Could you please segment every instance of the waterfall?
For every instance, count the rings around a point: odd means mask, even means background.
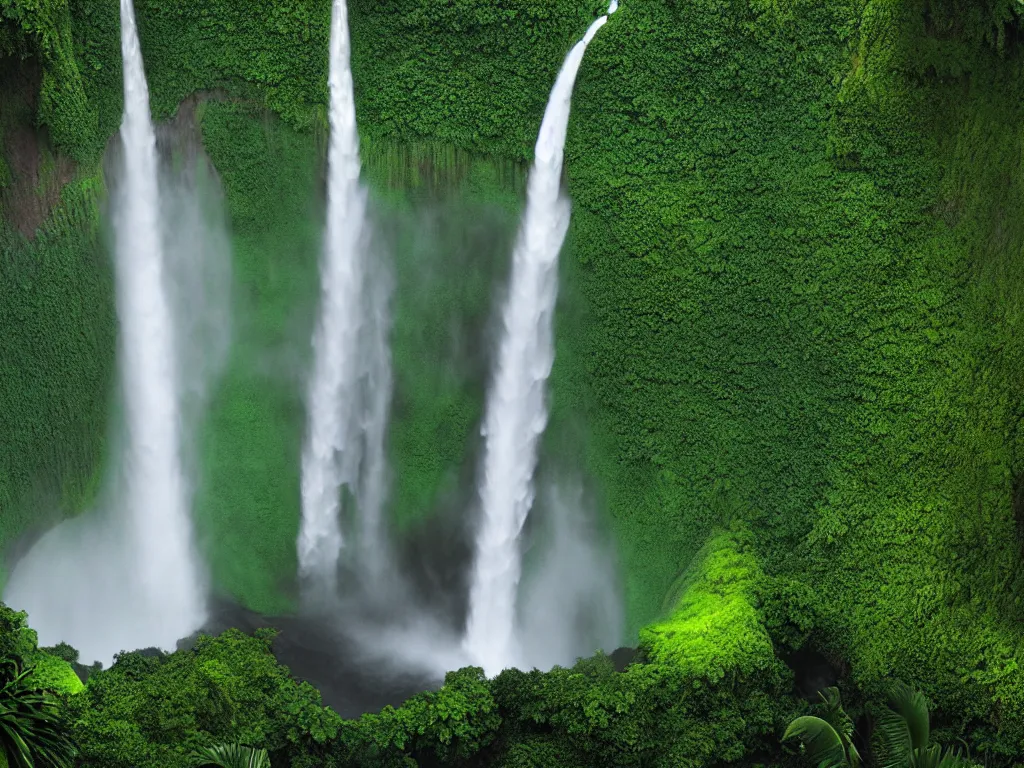
[[[110,662],[115,652],[153,646],[173,651],[178,640],[192,633],[206,619],[205,590],[193,542],[189,486],[183,468],[182,385],[178,359],[183,340],[176,337],[165,237],[156,141],[132,0],[120,0],[124,90],[124,115],[120,133],[124,156],[114,183],[115,263],[121,385],[124,424],[118,472],[106,490],[105,517],[87,516],[68,520],[47,533],[15,567],[4,600],[29,612],[42,644],[67,641],[79,648],[83,662]],[[202,313],[202,296],[192,295],[189,312]]]
[[[144,591],[167,619],[170,642],[198,627],[205,617],[202,591],[198,582],[184,474],[181,463],[181,426],[176,346],[167,289],[161,236],[156,143],[132,0],[121,0],[121,16],[125,106],[121,135],[124,146],[124,181],[116,230],[118,315],[120,320],[123,387],[128,434],[127,503],[137,546],[137,564]]]
[[[554,359],[552,319],[557,295],[557,259],[569,225],[570,203],[561,190],[563,156],[574,84],[587,45],[608,18],[607,14],[596,20],[564,60],[546,108],[535,150],[535,160],[528,179],[526,207],[514,251],[509,292],[503,311],[503,331],[494,379],[489,394],[484,426],[485,450],[480,496],[482,518],[477,536],[464,649],[489,676],[521,663],[515,624],[516,595],[521,573],[520,533],[534,501],[533,474],[537,461],[538,441],[547,421],[545,384]]]
[[[384,439],[391,385],[390,364],[387,346],[387,292],[382,279],[366,260],[366,192],[359,180],[360,166],[346,0],[333,0],[329,71],[330,119],[326,231],[322,257],[320,311],[313,338],[314,359],[308,394],[308,426],[302,457],[302,516],[298,545],[300,572],[307,587],[322,599],[336,596],[338,567],[344,540],[342,524],[342,491],[347,488],[361,516],[360,536],[362,557],[370,566],[380,563],[383,537],[380,518],[384,499]]]

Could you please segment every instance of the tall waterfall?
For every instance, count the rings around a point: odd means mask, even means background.
[[[132,0],[121,0],[121,17],[125,107],[121,135],[124,146],[124,179],[116,231],[118,305],[125,409],[128,432],[127,503],[135,538],[139,577],[155,608],[167,617],[167,641],[173,641],[196,628],[204,618],[204,597],[197,575],[185,481],[181,461],[181,423],[176,348],[161,239],[156,143]]]
[[[124,157],[113,184],[116,288],[119,325],[119,361],[124,424],[117,476],[112,477],[101,503],[105,516],[88,515],[68,520],[47,533],[15,567],[4,598],[13,606],[27,610],[43,644],[67,641],[79,648],[84,663],[96,660],[107,663],[121,650],[154,646],[173,651],[177,641],[198,629],[206,618],[205,588],[193,541],[189,486],[183,467],[182,378],[177,359],[184,341],[175,337],[175,317],[170,296],[173,280],[165,253],[165,201],[161,201],[156,141],[132,0],[120,0],[125,112],[120,132]],[[190,312],[201,313],[202,296],[191,295]]]
[[[391,385],[387,338],[387,292],[366,258],[366,192],[359,180],[360,166],[346,0],[333,0],[329,73],[330,105],[327,221],[321,267],[321,305],[313,339],[314,359],[308,395],[308,426],[302,458],[302,517],[298,546],[300,574],[319,597],[335,596],[338,565],[344,540],[342,524],[342,490],[347,488],[361,516],[359,533],[365,560],[378,563],[382,536],[380,519],[384,488],[384,438]]]
[[[477,536],[467,626],[463,644],[468,655],[490,675],[521,663],[515,623],[516,594],[521,574],[520,533],[534,501],[533,475],[537,460],[538,441],[547,421],[545,384],[554,359],[552,319],[557,295],[557,259],[569,225],[571,205],[561,190],[563,156],[574,84],[586,47],[608,19],[607,15],[596,20],[564,60],[545,111],[528,182],[526,207],[514,251],[509,293],[503,312],[503,332],[495,374],[488,400],[484,426],[485,450],[480,497],[483,515]]]

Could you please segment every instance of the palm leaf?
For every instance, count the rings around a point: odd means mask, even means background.
[[[897,682],[892,686],[889,696],[889,708],[902,717],[906,722],[913,749],[924,749],[930,744],[929,712],[927,702],[923,694],[902,683]]]
[[[941,762],[942,756],[941,745],[935,744],[927,747],[914,749],[911,753],[909,762],[910,768],[938,768]]]
[[[50,768],[69,768],[73,762],[75,751],[60,712],[49,695],[34,689],[31,678],[32,666],[22,667],[16,660],[4,660],[0,665],[0,747],[5,756],[4,763],[10,768],[35,768],[46,765]]]
[[[824,719],[814,716],[801,716],[791,722],[783,736],[783,741],[793,737],[799,738],[804,747],[806,755],[821,768],[844,768],[849,764],[842,739],[833,726]]]
[[[922,694],[901,683],[896,683],[890,688],[888,708],[880,714],[876,725],[877,749],[879,768],[904,768],[920,764],[924,768],[934,758],[926,752],[930,737],[927,703]],[[937,755],[934,759],[937,764]]]
[[[829,723],[839,736],[846,751],[848,761],[850,766],[858,766],[862,760],[853,742],[854,724],[842,707],[839,688],[832,686],[819,693],[823,703],[819,706],[822,719]]]
[[[966,757],[957,749],[952,749],[945,752],[942,756],[938,764],[937,768],[969,768],[974,765],[970,759]]]
[[[257,749],[235,744],[230,744],[198,749],[195,755],[199,766],[219,766],[219,768],[270,768],[270,761],[267,751],[263,749]]]

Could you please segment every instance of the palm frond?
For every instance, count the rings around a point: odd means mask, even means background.
[[[217,766],[221,768],[270,768],[269,755],[265,749],[257,749],[236,744],[229,744],[202,748],[196,751],[194,756],[199,766]]]
[[[843,708],[840,695],[839,689],[833,686],[818,692],[823,702],[819,706],[820,716],[833,727],[839,736],[846,751],[849,764],[854,767],[860,764],[861,758],[853,742],[854,724]]]
[[[28,746],[18,731],[0,722],[0,734],[7,737],[3,740],[7,743],[5,746],[13,764],[14,768],[33,768],[33,761]]]
[[[71,768],[76,752],[60,712],[49,695],[35,689],[31,681],[32,666],[24,666],[13,660],[6,660],[0,663],[0,747],[10,768],[38,768],[41,764],[53,768]]]
[[[906,723],[913,749],[923,749],[929,746],[930,739],[929,712],[927,702],[923,694],[898,681],[890,688],[888,705],[890,709],[902,717]]]
[[[830,723],[823,719],[815,716],[801,716],[791,722],[783,736],[783,741],[796,737],[800,739],[806,755],[821,768],[846,768],[848,760],[843,741],[840,736]]]
[[[938,768],[941,762],[942,756],[941,745],[935,744],[922,748],[917,748],[911,751],[909,764],[910,768]]]
[[[951,749],[943,753],[938,763],[937,768],[969,768],[975,764],[958,749]]]
[[[887,709],[878,716],[875,726],[876,752],[879,768],[906,768],[910,765],[913,752],[911,737],[907,723],[898,713]]]

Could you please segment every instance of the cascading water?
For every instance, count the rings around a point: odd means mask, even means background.
[[[156,143],[132,0],[121,0],[121,14],[125,109],[121,133],[124,149],[124,181],[117,224],[117,273],[124,393],[128,433],[127,504],[135,534],[138,571],[144,592],[167,618],[167,642],[172,642],[199,626],[205,617],[204,595],[199,581],[181,459],[181,424],[175,335],[168,298],[161,236]]]
[[[115,185],[115,257],[124,430],[120,471],[106,490],[105,509],[114,512],[103,519],[90,516],[69,520],[47,533],[14,569],[5,598],[11,605],[29,611],[42,643],[68,641],[80,649],[82,660],[108,662],[121,650],[156,646],[173,651],[178,640],[196,630],[206,618],[205,590],[194,546],[189,507],[189,488],[183,471],[181,389],[177,359],[181,346],[176,338],[164,249],[156,142],[132,0],[120,0],[125,107],[121,131],[123,161]],[[199,310],[193,295],[192,313]]]
[[[302,457],[302,517],[298,546],[300,574],[317,599],[336,596],[338,564],[344,540],[341,522],[341,493],[345,487],[351,492],[361,516],[360,540],[369,565],[378,562],[382,537],[380,518],[384,492],[384,436],[390,392],[390,373],[387,347],[387,292],[364,257],[366,250],[366,191],[360,183],[360,166],[346,0],[333,0],[329,73],[330,101],[330,138],[328,152],[328,196],[325,241],[321,269],[321,307],[313,339],[314,359],[309,391],[307,435]]]
[[[557,259],[569,225],[570,203],[561,190],[563,155],[574,84],[586,47],[608,19],[607,14],[596,20],[567,56],[549,98],[535,150],[535,161],[528,180],[526,208],[514,252],[509,293],[503,312],[503,332],[495,376],[489,396],[484,428],[485,450],[480,498],[483,516],[477,536],[467,625],[463,646],[468,655],[490,675],[522,662],[515,627],[516,594],[521,574],[520,533],[534,500],[533,475],[537,460],[538,440],[546,425],[545,385],[554,358],[552,320],[557,294]],[[614,0],[609,12],[614,12],[618,3]]]

